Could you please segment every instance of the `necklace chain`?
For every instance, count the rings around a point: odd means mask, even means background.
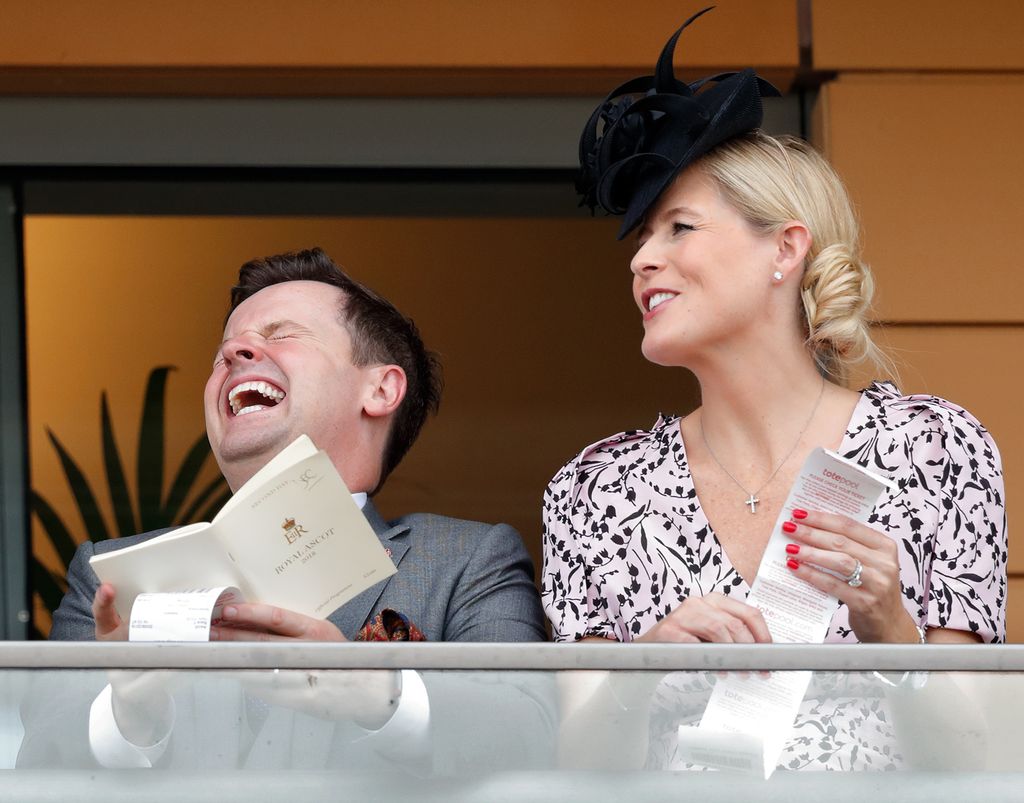
[[[818,396],[809,416],[797,436],[793,445],[764,482],[753,492],[748,491],[723,464],[715,454],[707,439],[703,422],[703,410],[699,420],[699,424],[703,442],[706,449],[714,461],[733,483],[747,495],[744,505],[749,506],[751,514],[756,514],[756,506],[760,501],[757,496],[774,478],[795,451],[803,436],[813,420],[820,405],[823,396],[825,385],[825,380],[823,375]]]

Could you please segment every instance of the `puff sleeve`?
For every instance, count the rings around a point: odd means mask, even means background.
[[[584,545],[584,535],[579,528],[578,518],[593,518],[585,499],[579,499],[581,454],[561,468],[545,490],[543,508],[543,540],[542,601],[545,612],[551,623],[554,641],[569,642],[592,636],[616,639],[613,625],[608,616],[606,606],[601,604],[600,590],[593,585]]]

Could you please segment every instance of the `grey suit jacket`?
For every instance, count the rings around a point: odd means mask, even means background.
[[[539,598],[532,581],[532,565],[517,533],[506,525],[493,526],[432,515],[415,514],[387,523],[369,501],[363,512],[397,566],[399,572],[349,601],[328,617],[349,639],[382,608],[394,608],[409,617],[431,641],[539,641],[545,639]],[[208,676],[191,680],[183,673],[185,686],[174,693],[177,715],[171,743],[159,765],[189,769],[241,766],[268,769],[335,767],[395,768],[393,757],[381,755],[364,733],[349,722],[329,722],[279,706],[270,706],[256,739],[247,722],[247,700],[237,678]],[[425,764],[411,771],[445,775],[489,767],[538,768],[552,760],[555,714],[550,679],[525,678],[523,673],[472,677],[457,673],[423,673],[430,700],[430,754]],[[88,743],[88,708],[107,681],[105,672],[44,674],[21,707],[25,736],[18,759],[18,767],[95,767]],[[99,582],[88,563],[89,556],[157,536],[157,532],[98,543],[83,543],[68,570],[69,589],[54,616],[50,639],[89,640],[95,638],[91,604]]]
[[[403,613],[432,641],[520,642],[546,640],[541,606],[533,580],[533,566],[517,532],[506,524],[490,525],[428,514],[414,514],[386,523],[371,502],[367,501],[363,512],[397,567],[399,572],[359,594],[327,617],[351,640],[362,626],[386,607]],[[97,543],[85,542],[80,546],[68,570],[68,591],[54,615],[50,640],[93,640],[95,626],[90,608],[99,582],[88,561],[93,554],[119,549],[161,535],[165,530]]]

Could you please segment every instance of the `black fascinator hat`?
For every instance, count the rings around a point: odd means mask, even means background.
[[[592,211],[599,206],[610,214],[625,216],[617,239],[621,239],[640,223],[651,206],[684,168],[724,141],[757,128],[763,119],[761,96],[779,96],[779,90],[749,69],[709,76],[690,84],[675,79],[673,60],[677,38],[688,25],[714,7],[706,8],[690,17],[668,40],[657,62],[654,75],[638,77],[619,86],[594,110],[580,138],[580,169],[575,187]]]

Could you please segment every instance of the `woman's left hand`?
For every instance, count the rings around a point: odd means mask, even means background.
[[[783,524],[783,535],[791,541],[787,551],[788,565],[794,574],[819,589],[838,598],[848,606],[850,624],[860,642],[915,643],[919,641],[919,635],[913,620],[902,604],[902,592],[899,574],[898,548],[896,542],[884,534],[845,516],[814,511],[794,510],[791,521]],[[859,585],[851,585],[849,580],[854,578],[859,563]],[[838,577],[815,567],[821,567],[836,573]]]

